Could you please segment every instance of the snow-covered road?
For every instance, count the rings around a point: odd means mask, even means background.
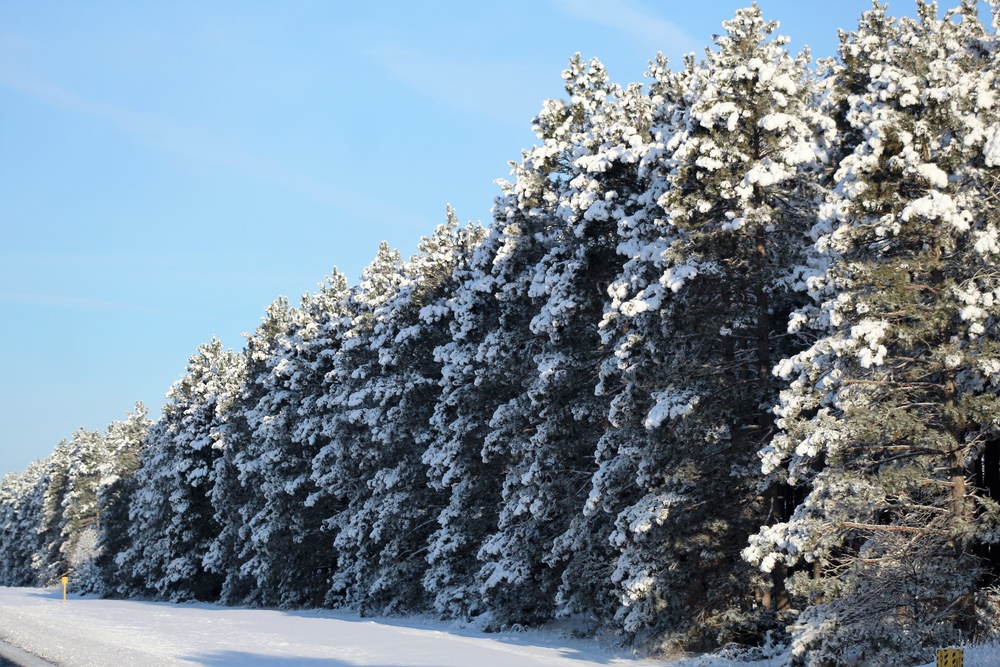
[[[291,612],[230,608],[205,604],[180,605],[71,596],[63,605],[60,591],[48,589],[0,588],[0,639],[64,667],[151,667],[182,665],[221,667],[576,667],[616,666],[651,667],[667,663],[637,660],[605,652],[592,643],[561,639],[552,634],[538,633],[485,634],[440,623],[407,622],[388,619],[372,620],[335,612]]]

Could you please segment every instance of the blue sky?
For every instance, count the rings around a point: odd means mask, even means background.
[[[529,123],[545,99],[562,95],[560,72],[575,52],[600,58],[618,83],[642,80],[647,63],[660,50],[676,64],[687,51],[703,52],[724,21],[749,2],[640,0],[509,0],[500,4],[479,2],[178,0],[168,2],[1,0],[0,10],[0,476],[46,455],[79,427],[100,431],[142,400],[156,415],[196,346],[215,337],[237,349],[278,294],[298,300],[336,266],[354,283],[383,238],[406,255],[444,219],[445,204],[453,204],[462,220],[488,220],[497,180],[534,140]],[[779,21],[795,52],[807,43],[818,58],[835,54],[838,27],[853,28],[869,0],[760,0],[765,17]],[[892,2],[892,14],[913,14],[912,2]]]

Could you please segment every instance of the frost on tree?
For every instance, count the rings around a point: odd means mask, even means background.
[[[996,35],[982,27],[974,4],[965,2],[941,19],[935,5],[918,3],[918,20],[889,21],[880,5],[865,17],[858,32],[842,39],[842,59],[849,64],[864,49],[870,79],[845,97],[846,120],[861,139],[840,164],[836,186],[818,222],[816,249],[829,268],[808,280],[815,306],[794,317],[791,326],[813,328],[818,338],[809,348],[780,362],[775,372],[789,382],[778,407],[780,433],[763,452],[764,470],[804,488],[804,498],[788,521],[760,530],[746,553],[766,571],[783,564],[796,569],[790,588],[808,606],[794,630],[796,659],[818,666],[843,661],[848,645],[871,665],[930,660],[930,648],[997,631],[998,573],[989,556],[1000,538],[1000,513],[994,484],[1000,408],[997,321],[1000,310],[998,165],[993,146],[1000,117]]]

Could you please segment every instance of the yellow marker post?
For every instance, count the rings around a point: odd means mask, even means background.
[[[936,663],[936,667],[963,667],[964,661],[964,651],[961,649],[948,648],[950,649],[939,649],[936,654],[937,659]]]
[[[63,604],[67,603],[66,602],[66,597],[67,591],[68,577],[66,576],[61,577],[61,581],[63,589]]]

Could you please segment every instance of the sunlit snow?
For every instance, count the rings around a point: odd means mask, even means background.
[[[0,588],[0,640],[65,667],[158,667],[172,665],[205,665],[215,667],[433,667],[587,667],[601,665],[652,667],[669,663],[641,660],[603,649],[595,643],[561,638],[557,633],[521,632],[486,634],[458,624],[413,620],[361,618],[351,614],[326,611],[285,611],[233,608],[207,604],[179,604],[110,600],[70,595],[65,605],[57,589]]]

